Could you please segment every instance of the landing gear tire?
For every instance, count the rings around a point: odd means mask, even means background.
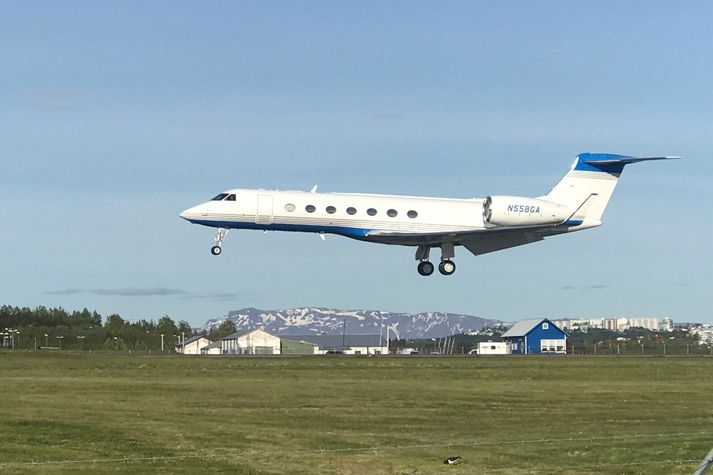
[[[418,265],[417,269],[419,274],[423,276],[430,276],[434,271],[434,266],[431,262],[427,261],[423,261],[418,264]]]
[[[443,260],[439,265],[439,272],[443,275],[451,275],[455,272],[456,268],[455,264],[453,261],[449,260]]]
[[[221,247],[216,245],[211,248],[211,254],[215,256],[217,256],[221,254],[222,253],[222,249]]]

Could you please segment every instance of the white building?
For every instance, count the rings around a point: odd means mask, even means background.
[[[605,329],[615,331],[623,331],[632,328],[642,328],[658,332],[661,328],[665,331],[670,331],[673,327],[671,319],[664,319],[663,326],[659,324],[659,319],[651,317],[619,317],[617,318],[583,319],[574,319],[556,320],[554,321],[557,325],[566,330],[577,330],[586,331],[590,328],[594,328]]]
[[[270,334],[260,329],[244,332],[237,332],[224,338],[220,341],[221,345],[220,350],[221,354],[234,355],[280,355],[280,338]]]
[[[202,335],[197,335],[178,343],[175,348],[177,353],[180,353],[190,355],[201,355],[201,349],[211,344],[211,340]]]
[[[388,340],[378,335],[306,335],[284,336],[283,338],[296,341],[302,341],[318,345],[317,354],[332,354],[336,353],[354,355],[373,355],[388,354],[389,350],[388,345]]]
[[[700,340],[700,344],[704,345],[708,345],[713,344],[713,326],[709,325],[698,325],[690,329],[691,334],[699,336]]]
[[[507,342],[495,342],[490,341],[486,342],[479,342],[477,348],[477,355],[505,355],[510,354],[510,344]]]
[[[201,349],[201,354],[206,355],[220,355],[221,353],[221,343],[222,342],[218,341],[210,344],[202,348]]]

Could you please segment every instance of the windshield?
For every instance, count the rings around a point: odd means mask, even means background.
[[[214,197],[211,201],[221,201],[229,195],[226,193],[221,193]]]

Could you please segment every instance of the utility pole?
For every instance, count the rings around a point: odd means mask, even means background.
[[[164,350],[164,334],[160,334],[161,340],[161,352],[165,351]]]
[[[346,345],[345,344],[346,326],[346,318],[343,318],[343,335],[342,333],[343,338],[342,345],[342,349],[344,349]]]
[[[390,348],[389,350],[390,340],[390,325],[387,325],[387,337],[386,342],[387,354],[390,354]]]

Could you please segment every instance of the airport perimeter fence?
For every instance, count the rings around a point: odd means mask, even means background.
[[[686,343],[678,344],[642,344],[635,342],[609,343],[601,343],[569,347],[567,353],[573,355],[608,356],[713,356],[713,345],[709,344]]]

